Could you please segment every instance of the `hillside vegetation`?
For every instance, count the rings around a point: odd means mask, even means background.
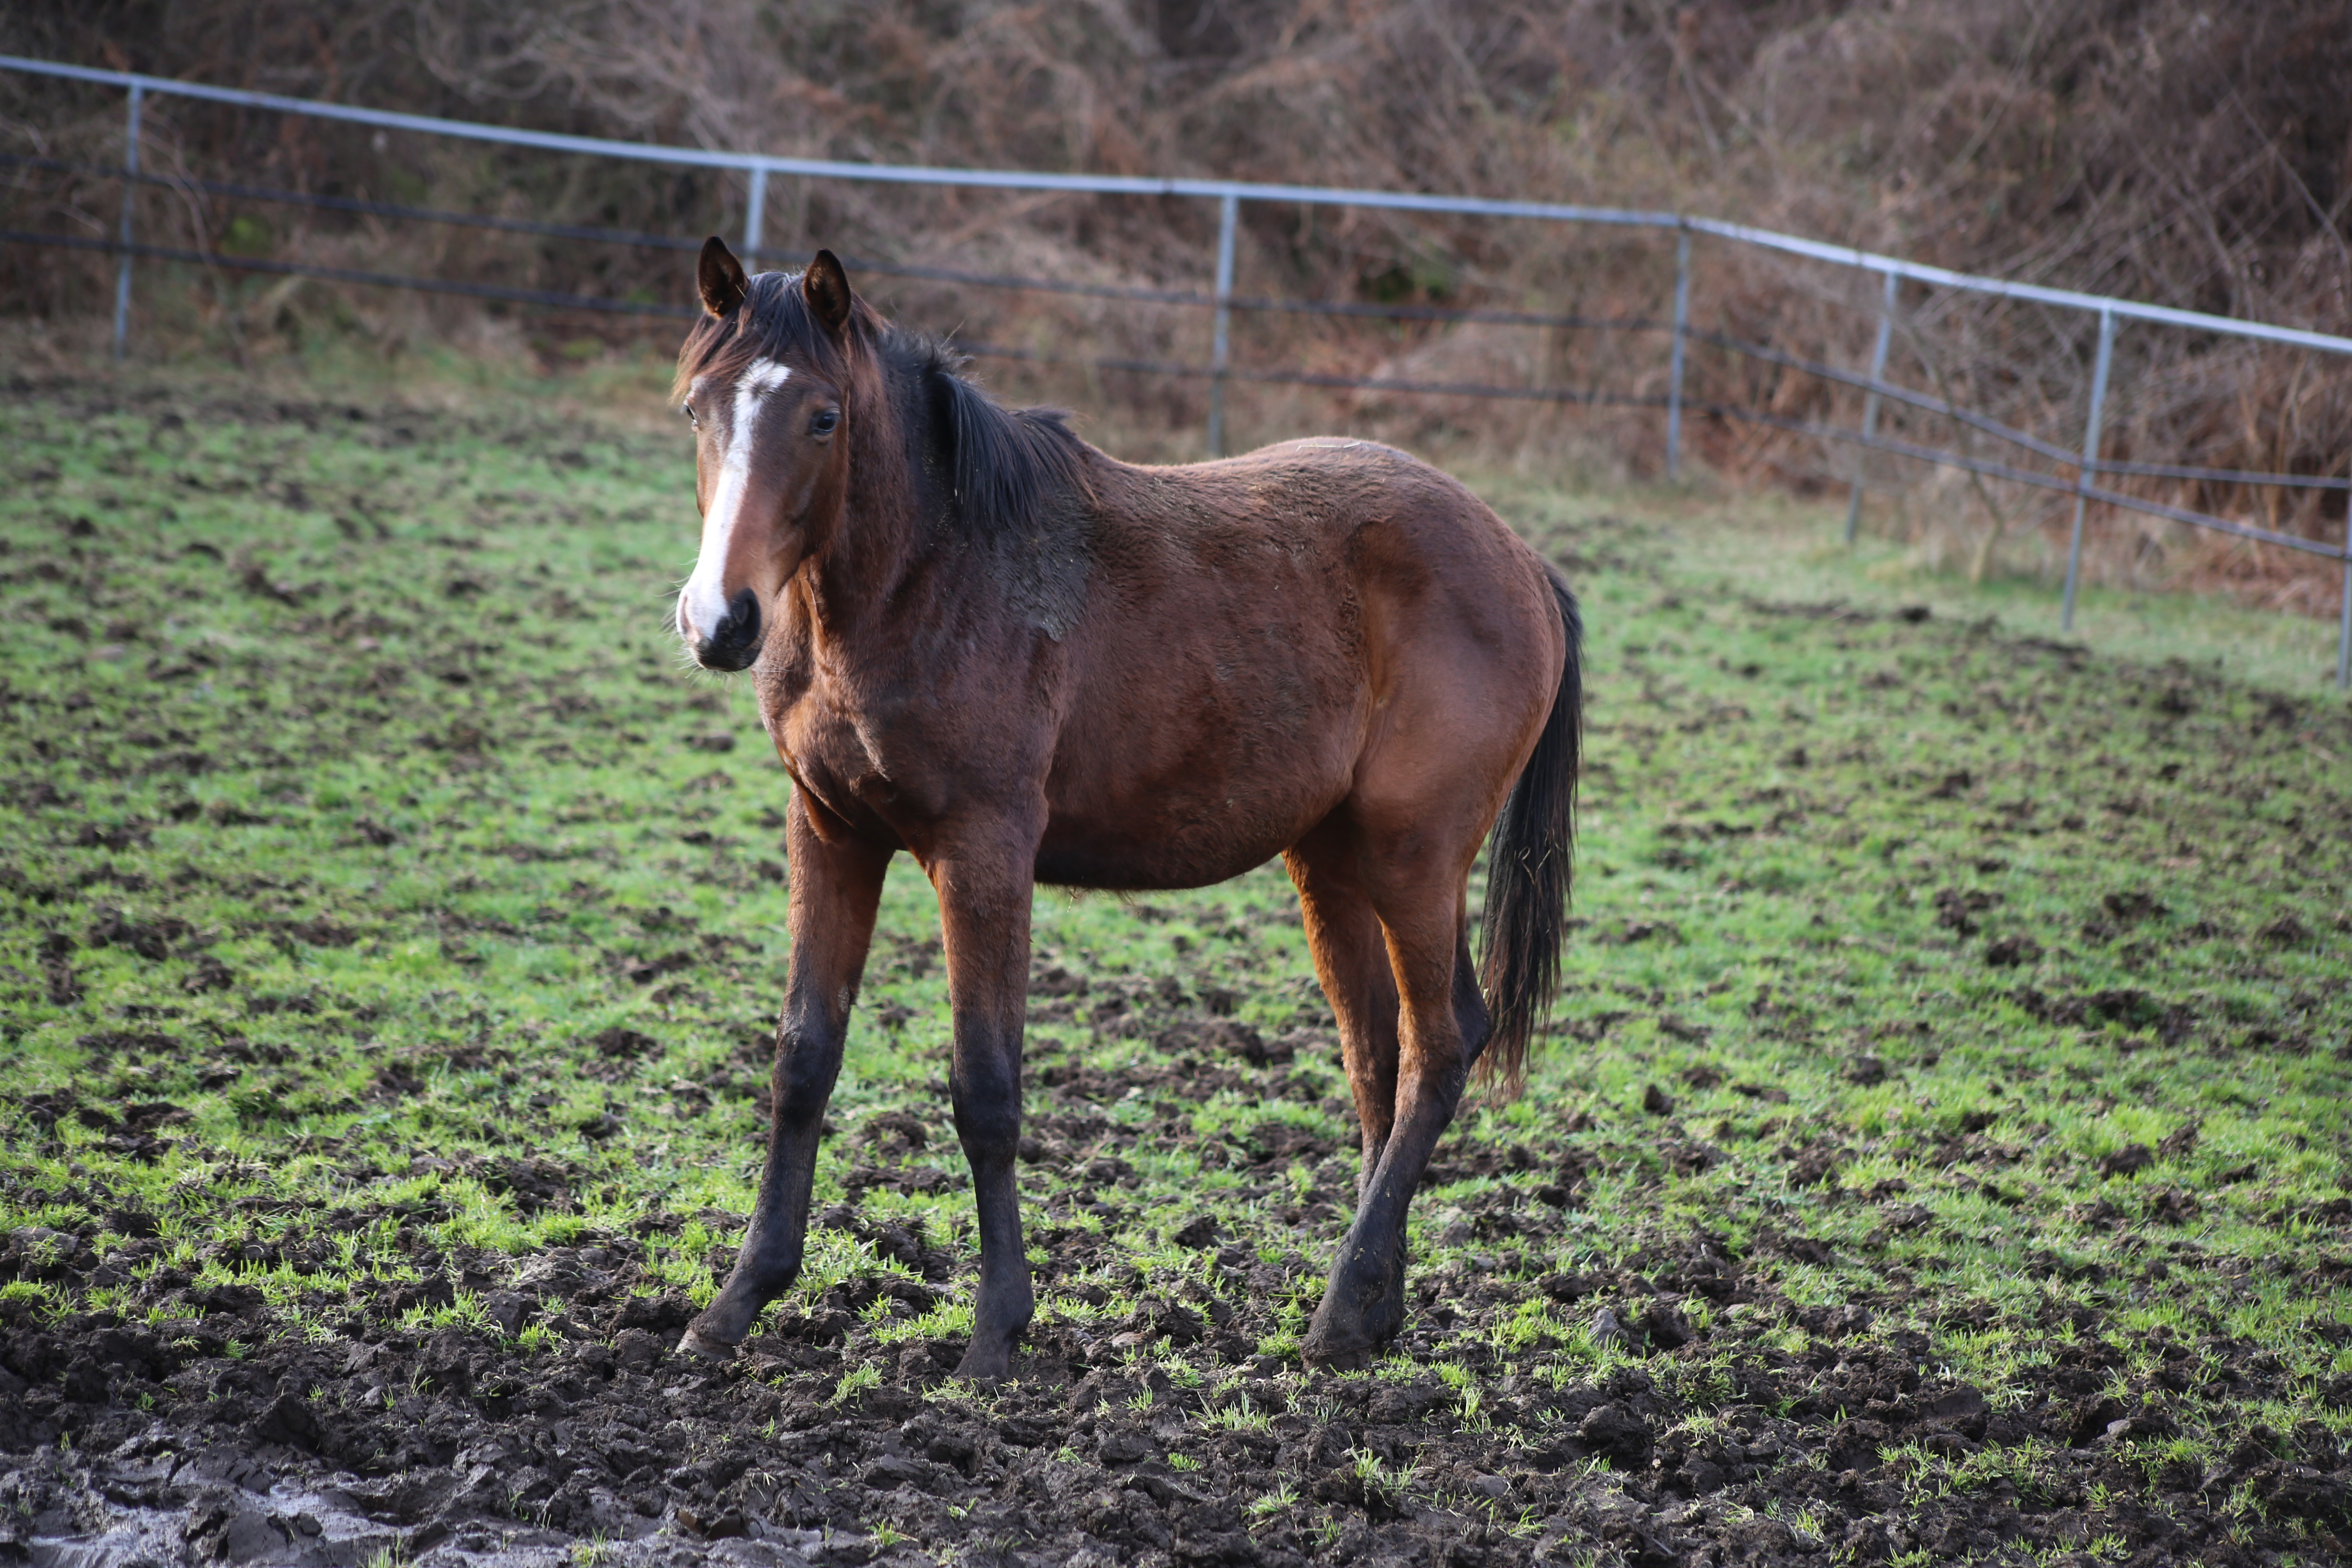
[[[1995,274],[2343,332],[2352,329],[2352,34],[2339,0],[1936,0],[1665,5],[1656,0],[1094,0],[770,4],[762,0],[367,0],[347,5],[111,2],[0,19],[0,48],[260,89],[611,136],[849,158],[1244,178],[1555,199],[1707,213]],[[744,193],[733,176],[583,163],[159,100],[149,107],[149,165],[219,179],[690,236],[739,225]],[[1338,209],[1247,209],[1241,291],[1356,303],[1513,306],[1603,316],[1661,316],[1671,290],[1670,247],[1654,237]],[[819,242],[864,258],[1097,283],[1198,289],[1207,279],[1214,216],[1201,202],[972,194],[778,181],[766,229],[782,263]],[[2138,330],[2125,333],[2107,424],[2111,458],[2342,475],[2352,380],[2342,363]],[[141,232],[169,243],[664,300],[684,295],[677,258],[581,242],[383,223],[186,192],[147,191]],[[1665,355],[1657,336],[1244,314],[1240,362],[1340,374],[1660,393]],[[1655,413],[1242,386],[1234,395],[1244,441],[1342,426],[1441,449],[1647,474],[1662,455]],[[2088,318],[1913,291],[1893,362],[1895,377],[2071,445],[2078,441],[2095,325]],[[147,283],[159,340],[242,354],[351,331],[387,350],[480,328],[476,306],[194,271]],[[1199,310],[874,279],[891,305],[975,341],[1082,356],[1203,361],[1208,322]],[[1715,247],[1700,247],[1699,323],[1808,359],[1864,363],[1877,296],[1866,281]],[[1886,465],[1873,522],[1974,566],[2047,569],[2064,498]],[[2270,604],[2332,615],[2336,575],[2326,565],[2142,519],[2096,517],[2093,568],[2117,582],[2230,582]],[[1112,417],[1135,452],[1197,453],[1202,383],[1012,363],[999,379]],[[8,77],[0,80],[9,151],[103,164],[120,157],[119,96]],[[1721,470],[1808,490],[1852,478],[1853,457],[1784,432],[1698,419],[1691,440]],[[1701,350],[1692,361],[1693,396],[1851,424],[1856,395],[1799,374]],[[0,250],[0,298],[47,318],[90,321],[111,296],[104,259],[16,247]],[[2188,480],[2137,480],[2154,497],[2334,540],[2341,500]],[[16,169],[10,200],[17,227],[106,233],[116,186],[87,172]],[[524,333],[551,364],[635,328],[533,318]],[[1915,438],[1973,450],[1971,433],[1921,416],[1900,427]]]

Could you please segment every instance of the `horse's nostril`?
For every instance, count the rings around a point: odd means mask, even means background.
[[[710,630],[710,641],[727,648],[750,648],[760,644],[760,596],[748,588],[739,588],[731,599],[727,599],[727,616]]]
[[[696,648],[696,658],[707,668],[730,670],[747,668],[755,659],[761,640],[761,616],[757,596],[749,588],[740,590],[729,601],[727,613]]]
[[[756,645],[761,619],[758,599],[751,588],[739,589],[730,601],[727,616],[714,633],[714,640],[724,644]]]

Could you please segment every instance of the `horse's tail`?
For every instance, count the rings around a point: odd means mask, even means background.
[[[1493,1028],[1478,1066],[1484,1079],[1510,1097],[1523,1087],[1526,1056],[1532,1032],[1557,989],[1566,906],[1571,885],[1575,795],[1580,771],[1581,713],[1580,617],[1576,599],[1562,575],[1546,566],[1565,633],[1566,657],[1559,687],[1540,738],[1501,811],[1490,845],[1488,886],[1483,918],[1481,977]]]

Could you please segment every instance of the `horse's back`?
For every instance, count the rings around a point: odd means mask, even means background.
[[[1115,466],[1122,481],[1106,488],[1104,520],[1111,535],[1142,533],[1153,542],[1150,550],[1208,565],[1242,565],[1268,550],[1393,573],[1420,562],[1430,583],[1474,590],[1481,574],[1517,575],[1540,587],[1541,564],[1496,514],[1455,478],[1420,458],[1380,442],[1328,437],[1289,440],[1229,459],[1165,468]]]
[[[1484,503],[1442,470],[1379,443],[1329,439],[1289,442],[1222,462],[1158,468],[1108,465],[1098,477],[1087,612],[1071,649],[1074,679],[1050,787],[1055,822],[1040,869],[1052,880],[1167,886],[1214,881],[1265,860],[1364,787],[1391,779],[1400,735],[1477,773],[1511,766],[1530,711],[1538,724],[1559,672],[1558,636],[1541,563]],[[1138,827],[1148,819],[1149,867],[1133,863]]]
[[[1274,613],[1303,630],[1327,626],[1349,637],[1359,661],[1409,657],[1414,644],[1467,639],[1482,645],[1547,644],[1544,629],[1557,623],[1541,559],[1485,503],[1451,474],[1397,448],[1357,438],[1313,437],[1277,444],[1232,459],[1171,468],[1129,470],[1148,477],[1149,501],[1130,515],[1160,541],[1163,564],[1180,557],[1213,580],[1184,584],[1178,596],[1194,602],[1187,618],[1211,599],[1251,618]],[[1557,649],[1545,661],[1559,668]]]

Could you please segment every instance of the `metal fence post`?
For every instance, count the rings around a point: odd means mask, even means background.
[[[2075,502],[2062,610],[2062,630],[2071,631],[2077,596],[2088,489],[2097,463],[2104,401],[2108,383],[2115,331],[2115,316],[2111,309],[2102,309],[2082,461],[2078,468]]]
[[[132,266],[131,246],[133,234],[134,199],[137,185],[135,177],[139,171],[143,98],[142,85],[135,81],[129,87],[123,186],[119,219],[119,255],[114,307],[112,353],[117,361],[125,358]]]
[[[2336,685],[2340,690],[2352,689],[2352,493],[2347,493],[2347,503],[2342,579],[2342,594],[2339,616],[2339,643],[2336,673]]]
[[[763,244],[764,208],[769,174],[764,165],[756,165],[746,170],[748,195],[742,243],[745,261],[753,263]]]
[[[1677,230],[1676,271],[1665,452],[1665,472],[1670,479],[1678,474],[1685,366],[1685,349],[1688,310],[1690,239],[1687,226]]]
[[[1874,438],[1880,403],[1876,384],[1883,381],[1890,343],[1892,320],[1898,299],[1899,275],[1891,270],[1885,273],[1882,310],[1876,331],[1869,377],[1874,385],[1867,391],[1861,426],[1861,441],[1856,448],[1855,472],[1843,533],[1844,542],[1850,546],[1856,542],[1868,450]]]
[[[1234,279],[1238,204],[1237,195],[1228,192],[1221,198],[1219,236],[1214,289],[1215,306],[1212,351],[1212,381],[1207,434],[1207,454],[1213,459],[1223,456],[1224,432],[1224,406],[1229,352],[1230,303]]]

